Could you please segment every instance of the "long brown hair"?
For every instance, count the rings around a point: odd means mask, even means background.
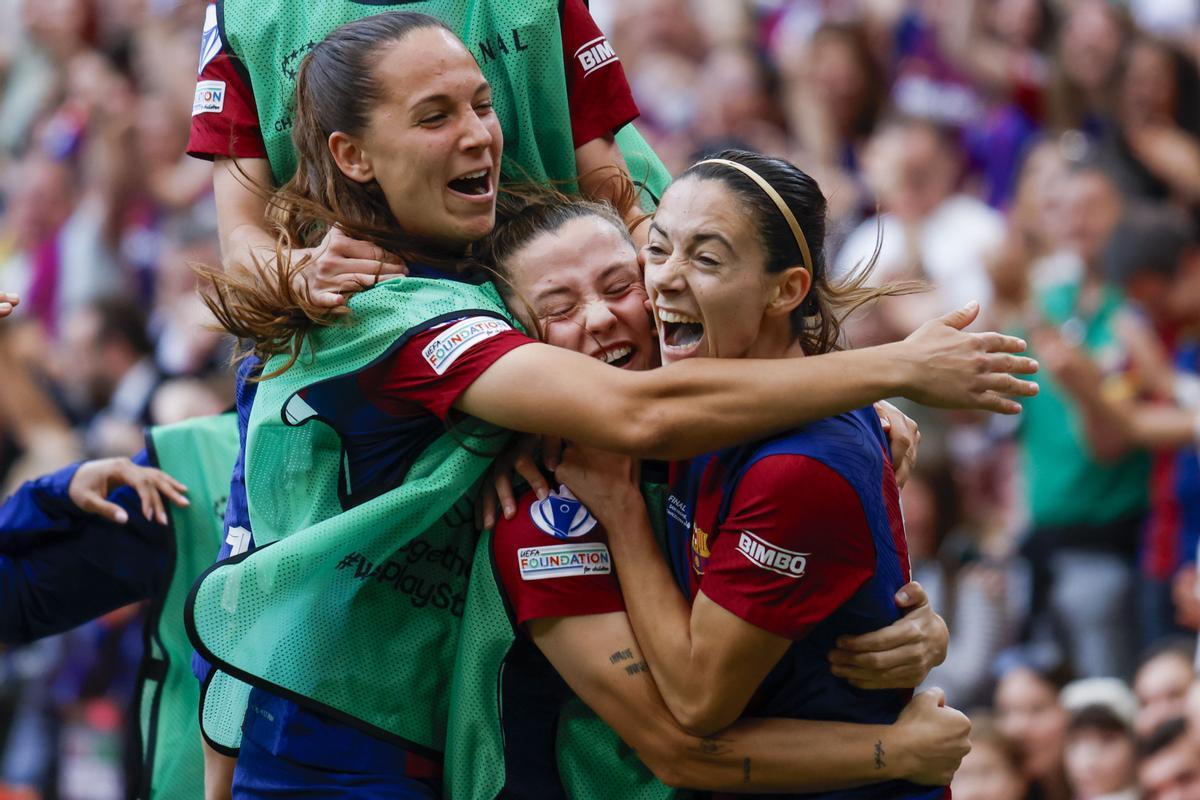
[[[915,293],[928,287],[915,281],[895,282],[876,287],[868,284],[879,254],[880,242],[871,258],[842,279],[834,280],[829,277],[824,247],[826,228],[826,199],[813,178],[787,161],[741,150],[726,150],[711,157],[741,164],[755,172],[776,190],[798,222],[811,254],[812,285],[804,300],[791,314],[792,331],[807,356],[842,349],[841,335],[845,318],[859,308],[883,297]],[[677,180],[692,177],[720,181],[743,203],[767,254],[766,272],[777,273],[804,263],[803,255],[787,221],[770,196],[749,177],[727,165],[701,161],[684,172]]]
[[[291,357],[276,375],[294,364],[312,327],[334,322],[330,310],[314,304],[298,274],[313,258],[308,254],[293,259],[296,249],[314,247],[335,226],[352,238],[370,242],[395,255],[437,264],[447,263],[430,244],[406,233],[395,219],[377,182],[358,183],[341,173],[326,143],[334,131],[359,136],[367,126],[370,112],[383,98],[384,89],[374,77],[381,51],[417,30],[432,28],[450,30],[442,21],[429,15],[410,12],[387,12],[350,22],[334,30],[307,54],[297,75],[292,139],[297,155],[297,168],[292,178],[269,197],[266,217],[277,236],[273,264],[254,256],[257,276],[247,277],[207,270],[200,271],[213,287],[203,298],[221,326],[237,337],[253,341],[253,353],[264,359],[286,352]]]

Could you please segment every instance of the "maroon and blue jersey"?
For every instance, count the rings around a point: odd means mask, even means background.
[[[829,418],[770,438],[705,455],[673,466],[668,504],[668,554],[676,580],[691,600],[699,593],[749,623],[794,642],[760,686],[746,711],[748,715],[875,724],[892,724],[913,694],[908,690],[862,690],[833,675],[827,657],[839,636],[867,633],[892,624],[900,615],[893,596],[909,579],[909,563],[897,488],[882,429],[875,411],[869,408]],[[886,797],[903,798],[942,798],[949,790],[896,782],[810,796],[833,798]]]

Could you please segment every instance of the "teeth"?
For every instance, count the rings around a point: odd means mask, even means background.
[[[610,364],[628,355],[632,352],[632,347],[628,346],[624,346],[608,351],[602,354],[602,360]]]
[[[681,323],[700,324],[700,320],[675,312],[662,309],[658,309],[658,317],[662,322],[673,323]]]
[[[485,177],[488,173],[488,169],[483,169],[476,172],[466,174],[458,177],[456,180],[471,180]]]

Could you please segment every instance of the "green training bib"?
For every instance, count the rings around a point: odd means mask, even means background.
[[[136,694],[142,762],[142,781],[136,795],[145,800],[183,800],[203,797],[203,763],[197,714],[200,690],[191,669],[192,648],[183,625],[183,610],[188,593],[197,576],[211,564],[221,545],[230,480],[239,447],[236,414],[230,413],[151,428],[146,438],[153,463],[188,487],[189,507],[181,509],[169,503],[171,556],[169,581],[163,596],[153,599],[146,621],[145,650]]]
[[[492,285],[409,278],[384,283],[351,299],[352,323],[316,330],[300,361],[283,375],[261,382],[252,411],[247,437],[246,474],[251,526],[258,549],[212,567],[198,582],[189,601],[188,623],[196,647],[224,672],[418,751],[439,752],[444,748],[450,684],[476,540],[473,501],[482,474],[512,434],[469,417],[426,447],[396,489],[346,510],[341,501],[352,489],[340,433],[305,403],[303,392],[325,382],[346,381],[346,391],[358,391],[355,374],[383,359],[415,334],[463,316],[515,325]],[[215,683],[207,688],[205,703],[226,701],[214,695]],[[223,716],[236,716],[236,703],[228,703]],[[276,358],[263,367],[267,375],[280,363]],[[322,390],[342,391],[337,383]]]
[[[218,23],[227,49],[241,60],[248,72],[259,116],[260,128],[276,184],[284,184],[296,170],[296,157],[291,135],[296,75],[303,57],[336,27],[360,18],[389,11],[422,12],[445,21],[471,51],[493,90],[493,101],[505,138],[503,173],[508,181],[554,182],[565,191],[577,190],[577,172],[568,103],[558,0],[420,0],[393,4],[336,0],[299,4],[292,0],[221,0],[218,4]],[[670,180],[669,173],[633,126],[625,125],[616,136],[633,180],[642,188],[642,206],[651,211]]]

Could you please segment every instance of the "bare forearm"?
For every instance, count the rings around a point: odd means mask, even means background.
[[[601,515],[606,529],[619,535],[610,535],[610,545],[624,589],[623,595],[634,632],[664,701],[677,721],[686,721],[702,698],[697,696],[700,687],[692,670],[691,607],[677,587],[651,531],[644,507],[640,501],[630,506]]]
[[[1176,448],[1190,445],[1196,441],[1198,422],[1196,412],[1169,406],[1160,406],[1145,404],[1139,404],[1132,410],[1130,420],[1132,436],[1137,444],[1149,448]]]
[[[644,455],[664,459],[679,459],[718,449],[856,408],[899,393],[898,364],[889,360],[883,347],[795,359],[781,359],[776,362],[724,359],[692,359],[646,375],[647,382],[645,402],[638,404],[659,428],[652,452]]]
[[[673,754],[677,774],[672,777],[678,785],[704,790],[734,792],[815,792],[851,788],[903,777],[904,745],[893,726],[778,719],[744,719],[723,731],[708,737],[687,737],[677,745]]]

